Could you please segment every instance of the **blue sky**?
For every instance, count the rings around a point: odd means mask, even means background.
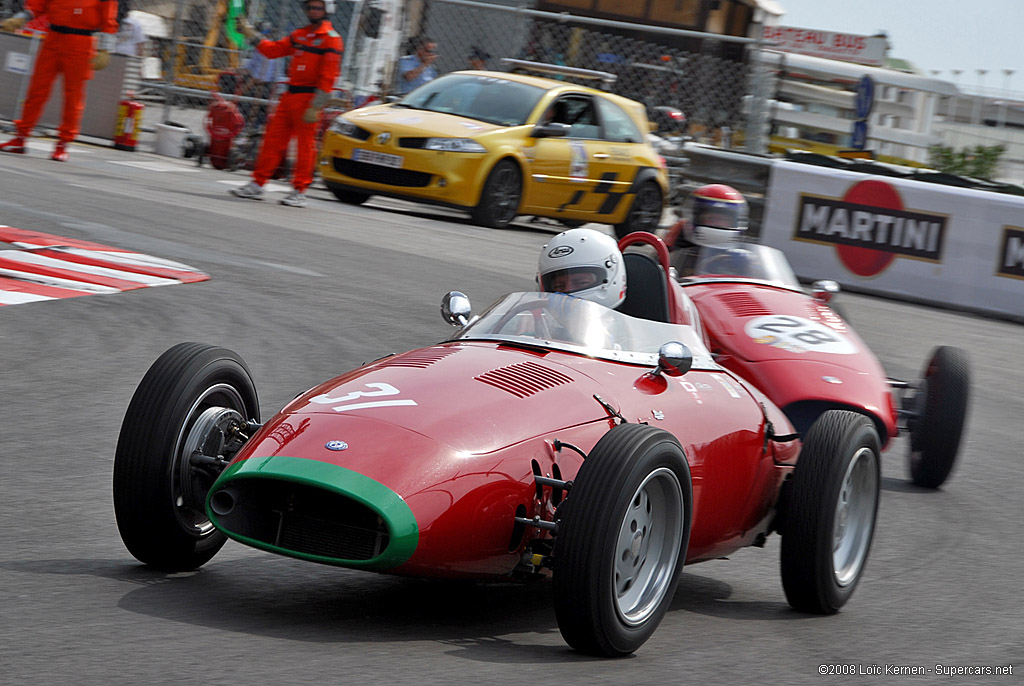
[[[980,83],[984,89],[1004,89],[1009,85],[1010,90],[1024,93],[1024,0],[880,0],[776,0],[786,13],[780,19],[780,25],[870,35],[882,29],[889,35],[890,56],[909,60],[929,77],[933,70],[939,70],[938,78],[954,81],[953,68],[963,71],[956,82],[965,90],[974,90]],[[1015,70],[1008,81],[1003,69]],[[984,69],[988,72],[979,79],[978,69]]]

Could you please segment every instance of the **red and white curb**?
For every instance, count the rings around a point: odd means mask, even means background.
[[[0,306],[88,295],[112,293],[148,287],[170,285],[208,280],[209,275],[183,264],[145,254],[29,230],[0,225]],[[11,245],[12,249],[2,249],[5,243]]]

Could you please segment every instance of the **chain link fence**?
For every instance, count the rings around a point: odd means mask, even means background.
[[[516,7],[465,0],[338,0],[330,21],[346,42],[337,95],[343,108],[383,99],[398,91],[400,57],[409,54],[414,37],[428,37],[438,46],[435,66],[439,74],[471,67],[471,53],[483,58],[485,69],[506,70],[502,58],[515,58],[607,72],[616,77],[607,89],[643,103],[666,137],[677,142],[687,138],[728,148],[736,146],[763,153],[768,113],[765,104],[774,91],[772,70],[758,67],[761,50],[754,40],[535,11],[527,3]],[[300,0],[136,0],[132,6],[168,18],[169,36],[150,38],[147,55],[161,65],[158,73],[144,73],[128,86],[151,101],[163,102],[162,121],[200,122],[215,92],[239,102],[248,126],[261,126],[285,76],[287,59],[275,60],[272,66],[263,65],[235,28],[235,18],[244,15],[269,38],[280,38],[306,23]],[[20,10],[20,0],[1,0],[0,16]]]
[[[688,31],[668,29],[490,5],[464,0],[434,0],[426,6],[418,26],[410,25],[408,33],[427,37],[438,46],[435,66],[440,73],[471,68],[470,56],[485,55],[487,68],[505,70],[500,59],[513,58],[607,72],[617,77],[607,89],[645,104],[651,121],[665,125],[666,110],[680,111],[686,118],[685,133],[698,140],[728,147],[741,143],[749,120],[760,114],[751,107],[751,90],[759,84],[752,77],[753,53],[758,50],[755,41]],[[401,75],[396,73],[390,89],[395,90]]]

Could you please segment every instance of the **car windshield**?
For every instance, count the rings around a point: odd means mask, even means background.
[[[763,281],[788,288],[800,289],[800,285],[784,254],[778,249],[763,245],[750,243],[733,243],[719,246],[701,246],[693,274],[683,282],[703,281],[719,279],[732,280],[738,277]]]
[[[415,89],[401,100],[395,106],[452,114],[503,126],[518,126],[524,124],[538,102],[547,91],[539,87],[491,76],[456,73],[439,77]]]
[[[566,351],[603,359],[653,366],[658,363],[658,351],[663,344],[677,340],[688,346],[693,356],[693,368],[718,369],[698,332],[691,326],[658,322],[631,317],[590,301],[559,293],[522,292],[510,294],[498,300],[478,318],[458,332],[451,340],[493,340]]]

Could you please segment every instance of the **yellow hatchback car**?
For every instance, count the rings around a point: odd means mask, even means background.
[[[328,189],[341,201],[358,204],[378,194],[468,210],[476,223],[501,229],[519,215],[550,217],[571,226],[589,222],[611,223],[619,236],[638,230],[652,231],[658,227],[668,192],[666,164],[647,141],[648,124],[645,108],[640,103],[600,90],[536,76],[488,71],[465,71],[446,74],[418,88],[396,102],[352,110],[337,117],[325,134],[319,161],[321,175]]]

